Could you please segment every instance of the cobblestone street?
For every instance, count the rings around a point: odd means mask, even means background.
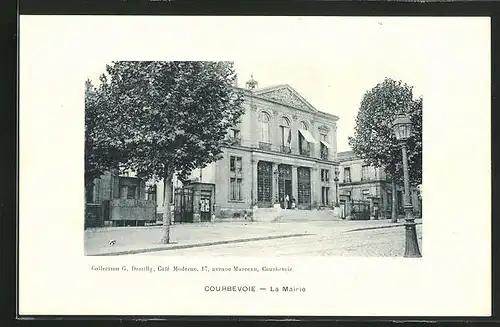
[[[251,242],[218,245],[185,249],[152,252],[148,255],[163,256],[188,256],[192,255],[211,256],[332,256],[377,256],[394,257],[403,256],[404,250],[404,227],[383,228],[355,231],[348,231],[344,228],[329,231],[325,230],[320,233],[291,238],[266,240]],[[420,247],[422,238],[421,225],[417,225],[417,233]]]
[[[150,255],[171,256],[188,255],[231,256],[273,256],[296,255],[314,256],[329,255],[354,256],[399,256],[403,254],[404,246],[404,227],[399,223],[396,227],[387,220],[378,221],[318,221],[275,223],[234,222],[175,225],[171,227],[171,245],[158,244],[163,232],[161,227],[139,227],[105,228],[85,231],[85,251],[87,255],[96,255],[113,252],[117,253],[130,250],[145,249],[133,255]],[[208,242],[227,242],[227,244],[219,244],[207,246],[203,244]],[[417,225],[417,232],[421,241],[421,225]],[[112,239],[117,242],[113,247],[107,243]],[[181,247],[185,244],[187,248],[168,248],[171,247]]]

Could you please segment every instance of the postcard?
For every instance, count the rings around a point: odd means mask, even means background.
[[[49,315],[220,316],[487,316],[491,315],[490,18],[382,17],[134,16],[20,16],[20,108],[19,315]]]

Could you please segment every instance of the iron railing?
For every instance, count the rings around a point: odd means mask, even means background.
[[[306,157],[310,157],[311,155],[310,150],[304,149],[299,149],[299,154],[302,156]]]
[[[272,150],[272,144],[264,142],[259,142],[259,149],[270,151]]]
[[[280,147],[280,151],[284,153],[290,154],[292,151],[291,152],[291,148],[292,147],[288,146],[281,145]]]

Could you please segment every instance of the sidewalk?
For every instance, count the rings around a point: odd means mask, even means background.
[[[108,227],[85,230],[85,255],[95,255],[99,256],[133,254],[216,245],[231,243],[237,243],[287,238],[304,237],[311,235],[341,233],[371,229],[398,227],[403,226],[402,222],[395,224],[387,220],[355,221],[340,221],[283,222],[257,222],[239,221],[208,223],[186,224],[179,224],[171,225],[170,234],[170,244],[163,244],[159,243],[163,235],[163,226],[141,227]],[[111,239],[117,242],[113,245],[108,244]]]
[[[142,253],[156,251],[169,250],[201,246],[206,246],[239,242],[245,242],[280,238],[297,237],[307,235],[307,233],[299,233],[293,230],[280,228],[276,225],[247,222],[222,222],[218,223],[210,223],[188,224],[171,225],[170,234],[170,244],[159,243],[163,235],[163,226],[145,227],[122,227],[91,229],[85,231],[85,255],[116,255]],[[109,240],[116,240],[115,245],[110,245]]]

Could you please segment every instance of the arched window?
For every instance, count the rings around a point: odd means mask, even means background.
[[[265,112],[262,112],[261,115],[261,141],[265,143],[270,143],[270,123],[271,119],[269,115]]]
[[[282,117],[282,120],[280,126],[280,130],[281,144],[283,151],[287,150],[290,146],[291,140],[291,135],[290,122],[287,117]]]
[[[302,121],[301,124],[301,129],[308,130],[308,127],[306,123]]]

